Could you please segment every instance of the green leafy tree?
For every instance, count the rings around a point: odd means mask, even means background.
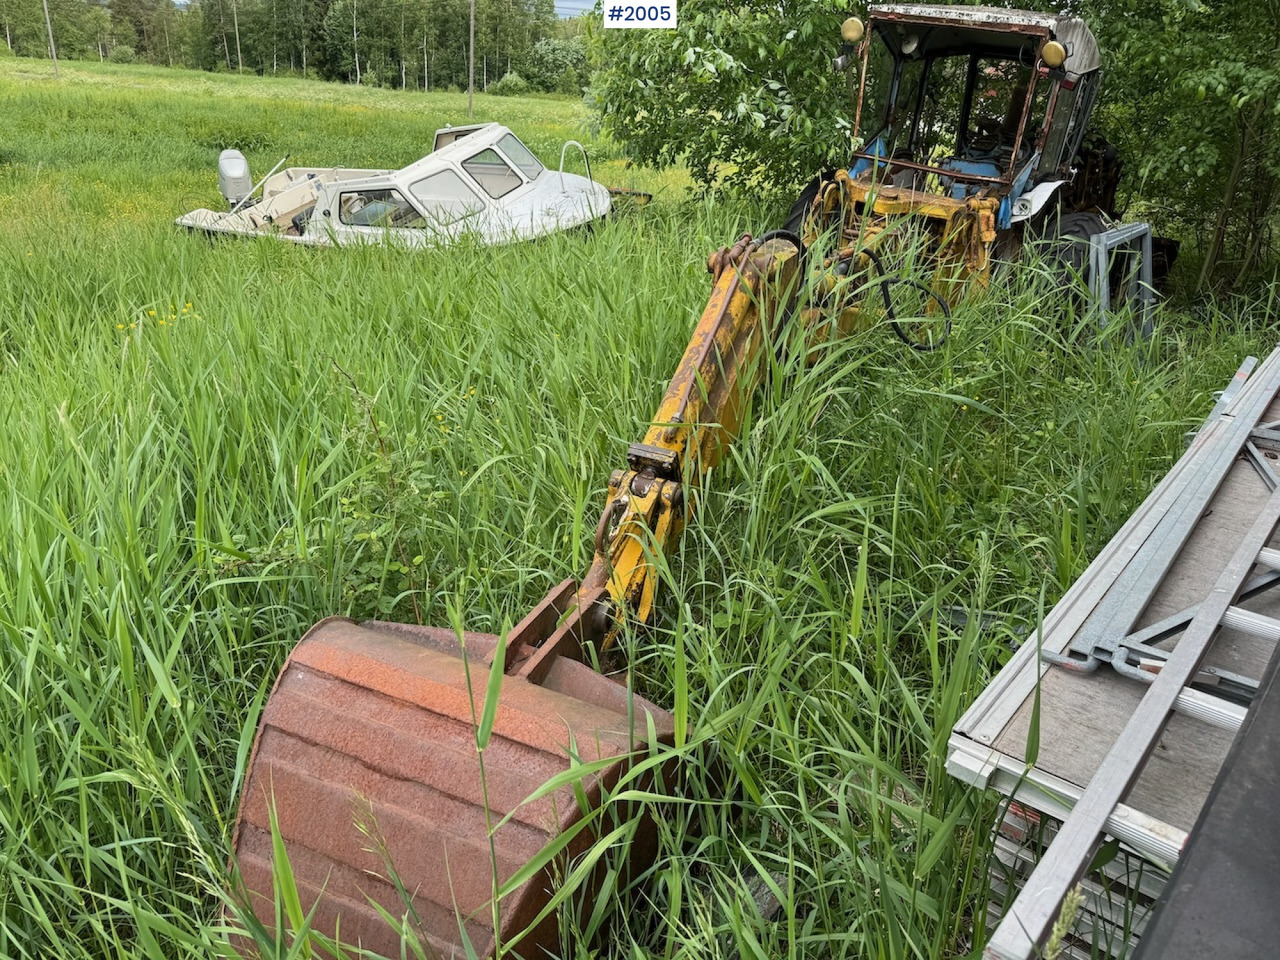
[[[845,76],[832,73],[830,62],[840,47],[839,27],[853,8],[846,0],[788,0],[784,3],[753,1],[729,6],[708,0],[686,0],[679,7],[679,26],[674,30],[593,30],[596,58],[607,66],[594,78],[592,93],[605,126],[636,161],[663,166],[684,159],[696,180],[707,186],[732,167],[736,182],[776,188],[806,180],[817,169],[850,156],[853,109]]]
[[[579,90],[586,80],[586,50],[582,38],[577,36],[569,38],[546,37],[533,45],[524,69],[524,76],[534,88],[544,91],[574,92]]]
[[[500,96],[520,96],[528,93],[530,86],[518,73],[506,73],[500,80],[490,86],[489,93]]]
[[[1280,0],[1220,0],[1209,5],[1192,0],[1116,0],[1089,3],[1085,12],[1103,47],[1108,70],[1098,122],[1120,149],[1130,171],[1126,186],[1140,213],[1189,241],[1199,255],[1195,273],[1197,287],[1216,281],[1237,286],[1277,255],[1276,223],[1280,210],[1280,62],[1274,53],[1280,44]]]

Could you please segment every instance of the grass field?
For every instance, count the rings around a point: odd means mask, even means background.
[[[435,127],[465,118],[465,97],[70,63],[55,83],[44,62],[0,59],[0,543],[0,957],[207,957],[216,952],[229,829],[257,712],[285,655],[310,623],[333,612],[447,624],[454,604],[473,630],[499,630],[561,579],[584,571],[607,477],[645,427],[708,293],[704,255],[743,232],[772,226],[780,213],[742,200],[688,200],[680,173],[628,171],[609,143],[590,143],[600,179],[657,190],[652,207],[581,236],[489,251],[307,250],[266,241],[209,243],[170,226],[183,209],[215,205],[218,148],[238,144],[261,173],[287,152],[296,164],[403,164],[424,152]],[[637,681],[652,699],[689,715],[698,743],[715,743],[718,776],[696,758],[685,765],[685,803],[666,809],[659,861],[642,886],[628,892],[605,954],[620,957],[944,957],[964,955],[983,934],[978,901],[993,803],[951,781],[943,771],[948,728],[1005,656],[1015,628],[1057,598],[1163,473],[1244,353],[1270,350],[1278,304],[1186,317],[1167,311],[1153,342],[1133,348],[1042,319],[1051,291],[1031,285],[962,309],[946,350],[916,355],[877,329],[770,380],[671,565],[655,627],[630,638]],[[477,118],[509,121],[550,165],[588,118],[575,102],[478,97]],[[761,921],[743,892],[754,877],[778,873],[785,906],[774,924]],[[952,605],[993,614],[995,629],[956,631],[935,610]]]

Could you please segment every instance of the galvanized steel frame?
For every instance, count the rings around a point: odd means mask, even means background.
[[[1188,451],[1196,468],[1183,472],[1165,498],[1166,508],[1159,513],[1122,571],[1106,585],[1106,591],[1073,634],[1069,645],[1061,654],[1048,649],[1042,654],[1047,662],[1088,673],[1108,661],[1120,672],[1130,675],[1124,638],[1128,637],[1224,480],[1238,454],[1252,436],[1280,386],[1280,364],[1275,353],[1224,410],[1219,419],[1210,422]]]
[[[1144,339],[1149,337],[1153,330],[1152,312],[1155,300],[1152,267],[1153,245],[1150,225],[1146,222],[1119,225],[1090,238],[1090,283],[1092,296],[1101,316],[1105,317],[1111,312],[1112,294],[1110,283],[1111,254],[1118,249],[1124,248],[1137,253],[1139,261],[1137,278],[1129,277],[1124,296],[1126,301],[1135,303],[1140,321],[1139,335]]]

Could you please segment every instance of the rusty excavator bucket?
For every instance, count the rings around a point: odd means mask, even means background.
[[[500,637],[468,632],[461,642],[453,630],[331,618],[314,626],[292,652],[264,710],[236,829],[235,847],[242,878],[254,898],[253,907],[265,922],[273,918],[271,804],[287,848],[304,910],[315,908],[314,929],[386,956],[400,956],[400,938],[372,904],[399,918],[408,912],[382,858],[382,848],[413,901],[416,935],[443,957],[463,956],[459,920],[480,957],[495,952],[488,825],[512,817],[493,834],[498,880],[503,884],[549,842],[584,816],[571,784],[531,803],[524,803],[542,784],[569,767],[571,749],[583,764],[615,757],[612,765],[584,777],[581,787],[593,808],[617,781],[631,753],[644,747],[647,713],[661,742],[671,742],[673,717],[581,663],[556,656],[538,680],[517,671],[505,677],[481,781],[472,708],[482,712],[490,663]],[[551,873],[544,870],[500,903],[500,934],[512,941],[534,921],[550,896]],[[571,581],[554,591],[507,640],[518,651],[562,613],[573,594]],[[530,947],[554,945],[557,919],[552,913],[514,944],[524,956],[540,955]],[[653,848],[652,825],[642,825],[635,853]],[[584,830],[566,850],[573,857],[595,838]]]
[[[268,930],[276,925],[277,869],[271,822],[283,839],[302,909],[323,936],[385,956],[401,957],[401,936],[378,910],[406,921],[431,956],[465,957],[464,936],[477,955],[558,956],[558,916],[546,909],[568,864],[597,838],[582,822],[628,771],[668,770],[661,760],[638,768],[636,761],[674,740],[673,716],[582,663],[587,648],[607,649],[626,618],[642,623],[651,613],[656,579],[651,557],[672,547],[687,519],[692,491],[735,434],[758,377],[758,358],[774,319],[793,315],[804,249],[800,239],[785,234],[763,242],[746,237],[708,261],[716,283],[710,300],[644,442],[631,446],[627,469],[615,472],[597,532],[595,558],[581,583],[561,583],[506,636],[333,617],[316,624],[292,651],[263,710],[240,802],[233,849],[248,906]],[[503,675],[482,771],[476,734],[493,663],[501,654]],[[627,851],[634,870],[643,869],[655,849],[654,824],[641,818]],[[544,867],[519,882],[525,866],[566,833],[572,837]],[[495,867],[498,888],[512,887],[493,908]],[[652,771],[628,786],[652,786]],[[538,791],[559,775],[560,789]],[[580,765],[582,777],[562,776]]]

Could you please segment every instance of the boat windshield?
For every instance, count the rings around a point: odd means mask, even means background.
[[[420,225],[421,217],[411,204],[396,189],[361,189],[342,193],[339,200],[339,219],[343,224],[365,227],[407,227]]]
[[[535,180],[544,169],[543,165],[531,151],[513,134],[508,133],[499,140],[498,145],[501,150],[524,174],[530,181]]]

